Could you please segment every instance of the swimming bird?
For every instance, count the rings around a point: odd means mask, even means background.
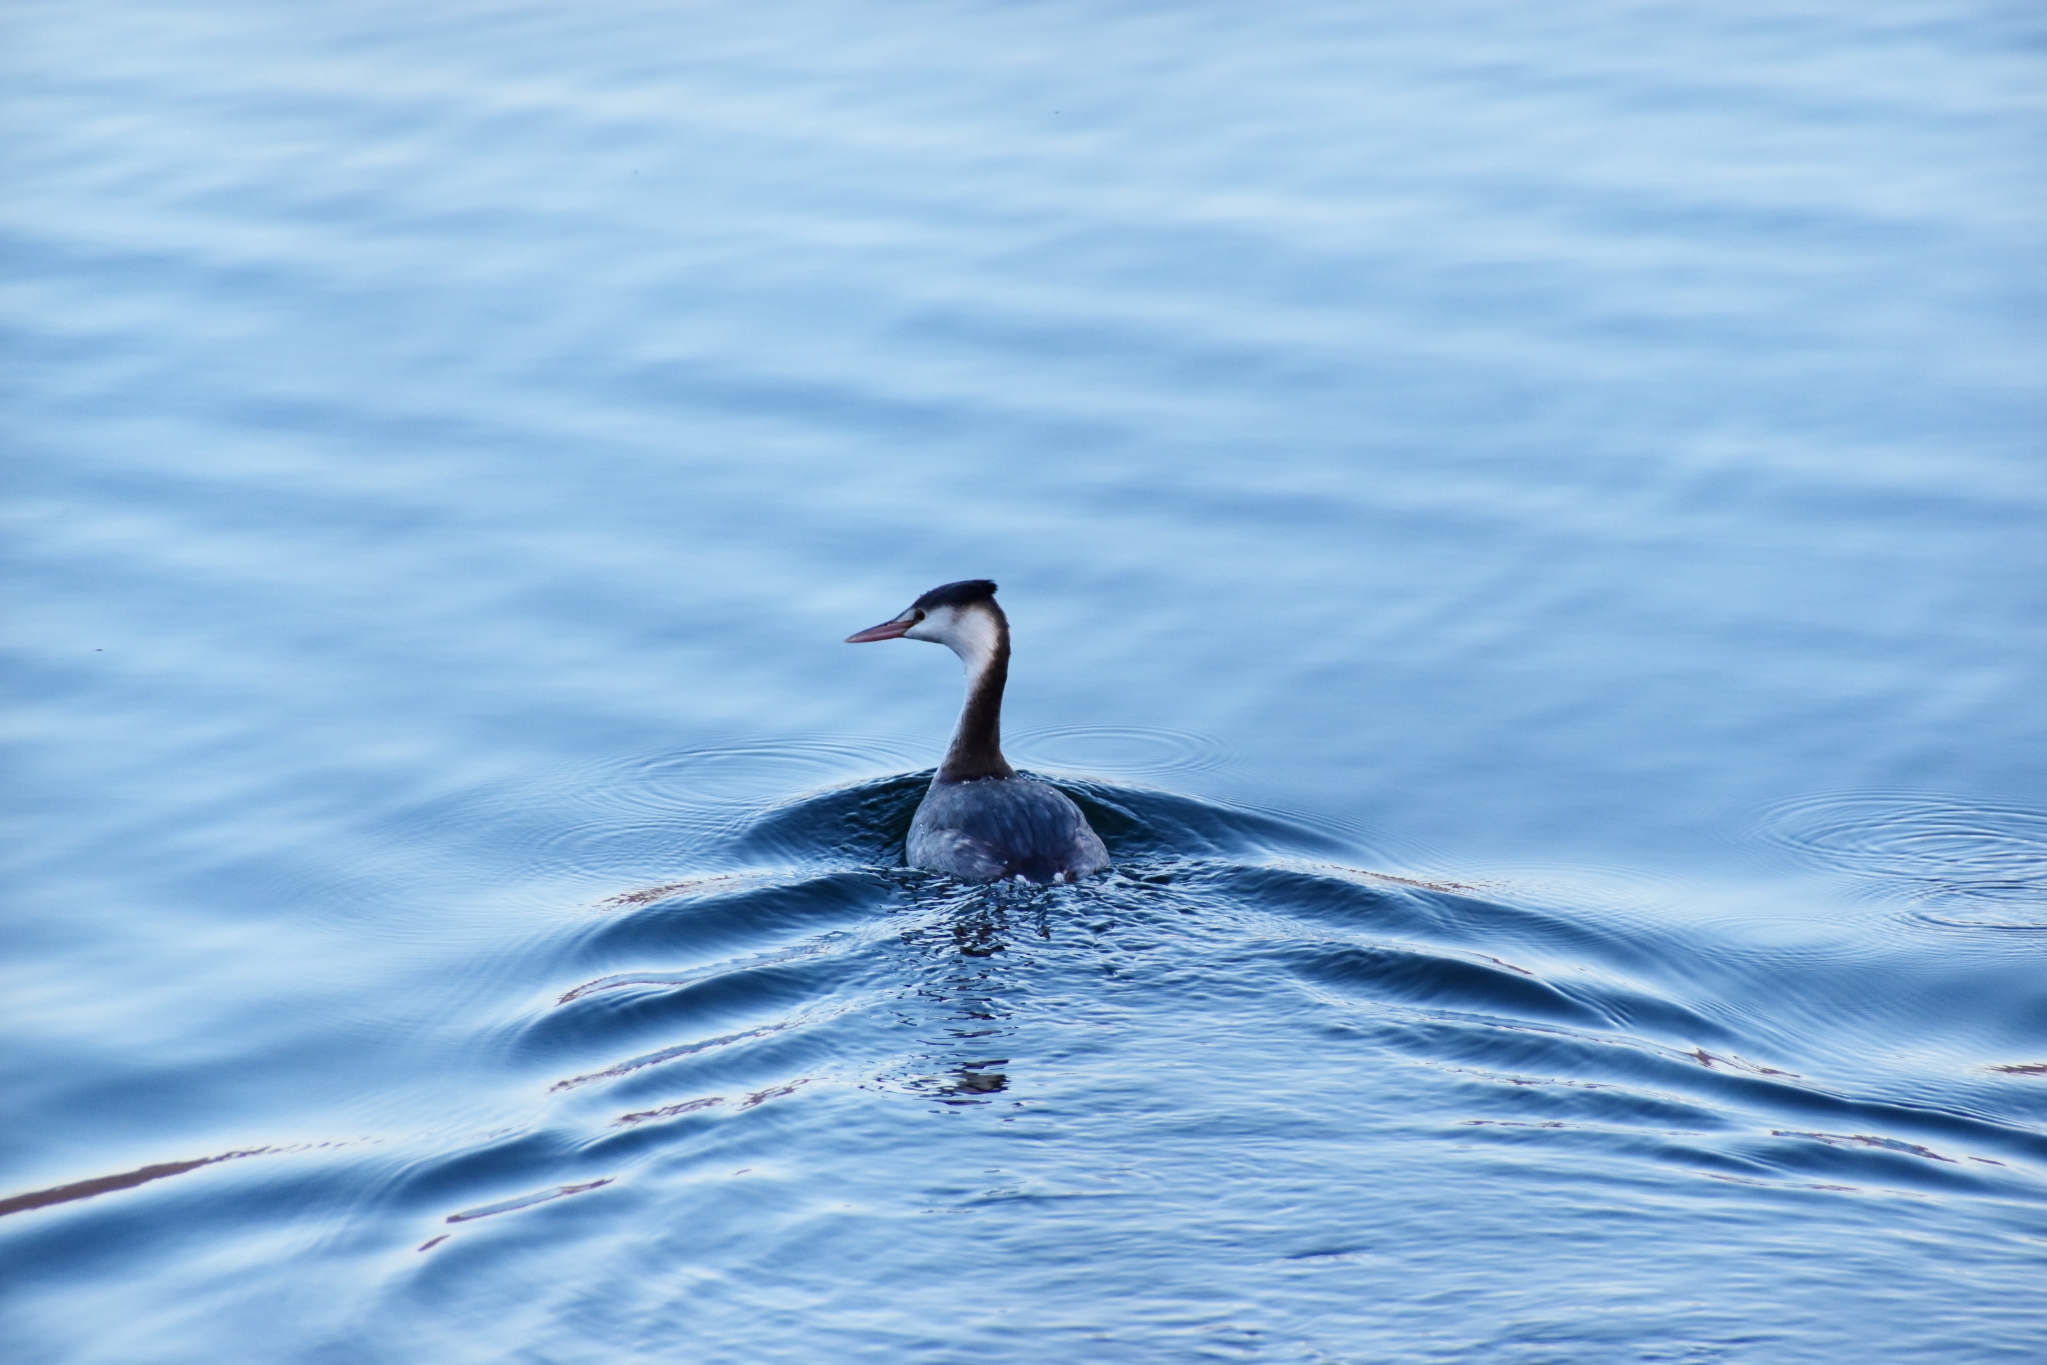
[[[1107,865],[1108,852],[1075,803],[1055,786],[1015,773],[1000,750],[1000,713],[1011,651],[1008,621],[994,598],[997,584],[978,578],[946,584],[923,594],[897,617],[847,637],[848,644],[903,638],[946,644],[962,659],[967,677],[967,694],[951,743],[915,815],[905,846],[909,865],[979,882],[1018,877],[1034,882],[1074,881]]]

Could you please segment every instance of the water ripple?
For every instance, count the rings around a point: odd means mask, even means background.
[[[1265,1218],[1304,1181],[1342,1216],[1287,1242],[1326,1248],[1402,1214],[1412,1188],[1524,1189],[1532,1177],[1593,1192],[1599,1207],[1699,1200],[1672,1173],[1767,1195],[1968,1201],[2032,1212],[2047,1204],[2047,1107],[2017,1033],[1948,1011],[1969,1063],[1931,1086],[1854,1012],[1909,951],[1745,936],[1718,921],[1667,915],[1668,888],[1594,870],[1426,881],[1378,872],[1320,831],[1284,816],[1104,781],[1064,782],[1101,830],[1115,860],[1106,874],[1069,887],[975,886],[900,865],[901,838],[928,773],[845,780],[839,767],[864,748],[744,745],[601,766],[563,796],[562,839],[533,845],[530,796],[481,802],[550,868],[571,862],[605,894],[569,905],[512,949],[527,983],[472,1050],[527,1099],[523,1123],[396,1141],[394,1151],[278,1175],[241,1201],[291,1211],[333,1187],[375,1207],[406,1264],[449,1275],[508,1274],[540,1243],[628,1260],[654,1227],[685,1226],[753,1247],[761,1263],[812,1265],[809,1239],[870,1207],[950,1216],[920,1223],[920,1238],[860,1242],[873,1275],[901,1277],[919,1257],[972,1258],[987,1227],[1114,1240],[1121,1210],[1179,1172],[1199,1172],[1187,1233]],[[1795,842],[1852,869],[2014,868],[2023,822],[1865,802],[1802,805]],[[839,785],[704,805],[697,770],[740,752],[775,752]],[[77,1185],[111,1195],[188,1163]],[[67,1186],[17,1204],[76,1198]]]
[[[1021,730],[1008,737],[1007,747],[1019,761],[1056,771],[1097,774],[1109,777],[1143,777],[1211,770],[1228,765],[1231,751],[1221,738],[1199,732],[1157,727],[1072,725]]]
[[[1933,795],[1885,791],[1817,795],[1778,805],[1764,815],[1758,828],[1762,836],[1811,864],[1852,874],[1878,891],[1920,903],[1923,918],[1956,926],[2023,929],[2047,928],[2047,813],[2015,806],[1974,803]]]

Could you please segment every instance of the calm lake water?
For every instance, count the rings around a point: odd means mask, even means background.
[[[2047,1337],[2047,23],[2020,3],[1116,4],[86,4],[10,6],[3,83],[10,753],[0,1353],[18,1362],[1776,1362],[2040,1360]],[[987,890],[900,868],[901,837],[958,705],[958,664],[922,644],[841,645],[940,581],[996,578],[1017,634],[1007,725],[1011,759],[1068,786],[1110,845],[1113,871],[1077,888]]]

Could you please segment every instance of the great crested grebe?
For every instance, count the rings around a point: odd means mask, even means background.
[[[848,644],[903,638],[946,644],[962,659],[967,675],[967,694],[951,743],[918,809],[906,841],[908,864],[978,882],[1020,877],[1035,882],[1073,881],[1108,865],[1107,850],[1072,800],[1049,784],[1015,774],[1000,751],[1000,713],[1010,654],[1008,622],[994,599],[996,584],[985,579],[946,584],[923,594],[897,617],[848,637]]]

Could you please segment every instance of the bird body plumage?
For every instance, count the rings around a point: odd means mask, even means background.
[[[990,881],[1020,876],[1032,882],[1070,881],[1107,865],[1107,851],[1074,802],[1064,793],[1042,781],[1015,775],[950,782],[935,777],[916,813],[905,847],[909,865],[946,872],[970,880]]]

